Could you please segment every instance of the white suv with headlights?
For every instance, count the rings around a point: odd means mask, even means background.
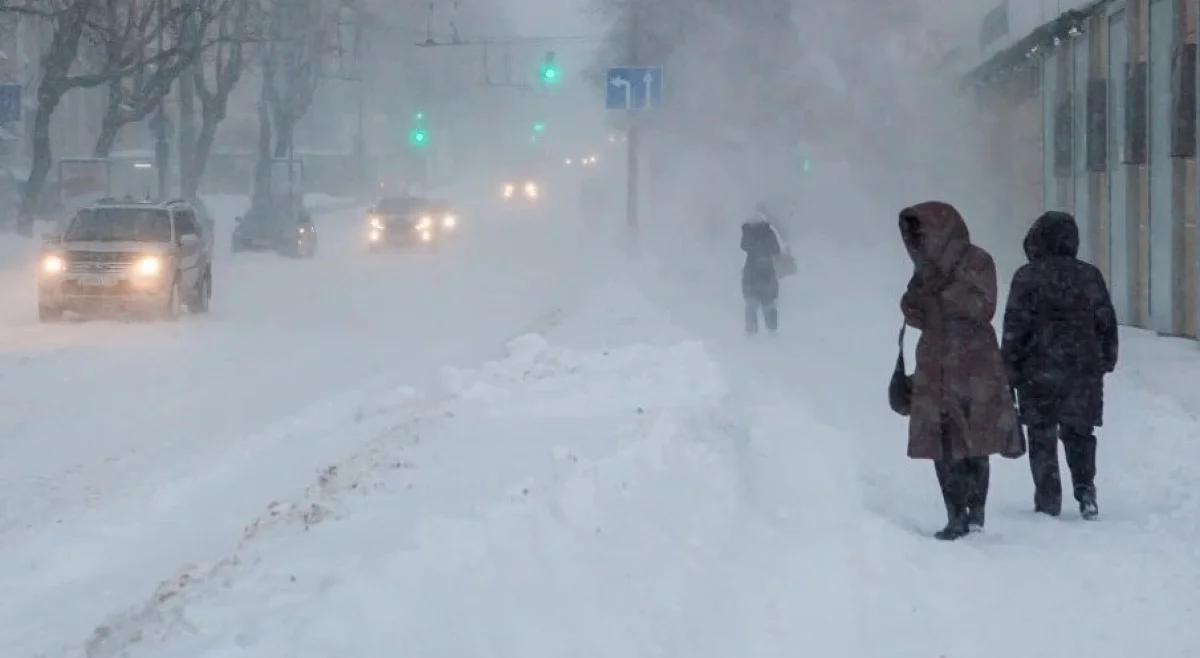
[[[192,313],[207,313],[212,292],[212,242],[206,235],[208,229],[198,218],[195,209],[183,200],[164,203],[104,200],[77,212],[59,235],[47,236],[38,260],[38,307],[40,321],[56,322],[68,311],[83,315],[105,312],[130,312],[162,319],[175,319],[184,305]]]

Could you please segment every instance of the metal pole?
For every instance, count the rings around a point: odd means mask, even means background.
[[[298,223],[299,204],[296,198],[295,163],[294,131],[291,126],[295,125],[290,123],[289,127],[287,159],[288,173],[288,197],[291,210],[290,211],[293,225]]]
[[[626,142],[626,159],[627,169],[626,192],[626,223],[630,238],[636,242],[639,230],[638,204],[639,190],[639,125],[633,109],[629,109],[629,121]],[[636,2],[632,3],[627,48],[628,66],[635,66],[639,64],[640,56],[640,3]]]
[[[165,96],[158,102],[155,113],[155,165],[158,182],[158,195],[160,200],[165,200],[168,195],[168,187],[169,145],[166,130],[166,120],[164,104]],[[164,37],[166,29],[165,23],[167,12],[166,0],[159,0],[158,5],[159,22],[158,49],[160,56],[165,52],[165,41]],[[161,59],[158,65],[160,69],[166,64]]]
[[[357,105],[356,110],[357,114],[356,139],[355,145],[356,157],[359,167],[360,185],[366,185],[368,170],[366,159],[365,112],[365,80],[364,68],[362,64],[362,50],[363,28],[361,13],[355,17],[354,44],[354,57],[357,81]]]

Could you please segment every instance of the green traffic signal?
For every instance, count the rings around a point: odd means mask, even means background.
[[[543,83],[549,85],[557,83],[561,78],[561,71],[556,60],[556,56],[554,52],[547,52],[540,70],[540,77]]]
[[[541,133],[545,132],[546,128],[545,123],[541,122],[537,122],[533,124],[533,129],[535,133]]]
[[[812,168],[812,160],[809,158],[804,158],[802,167],[805,173],[811,172]]]
[[[413,146],[420,147],[425,146],[428,142],[428,132],[423,128],[416,128],[411,131],[409,136],[410,142]]]

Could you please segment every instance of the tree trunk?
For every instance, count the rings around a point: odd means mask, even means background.
[[[291,149],[294,123],[291,119],[282,113],[276,113],[275,118],[276,138],[274,150],[274,158],[287,158]]]
[[[106,158],[110,153],[113,145],[122,127],[119,116],[121,111],[122,90],[123,80],[119,78],[109,83],[105,113],[102,119],[101,130],[93,149],[93,157],[100,158]]]
[[[252,205],[256,206],[270,198],[271,192],[271,177],[272,169],[271,152],[272,138],[271,111],[268,103],[269,91],[273,81],[269,70],[263,70],[262,75],[262,90],[257,110],[259,123],[258,150],[254,176]]]
[[[120,132],[122,126],[118,123],[105,120],[101,126],[101,130],[93,150],[93,157],[98,158],[107,158],[110,154],[113,146]]]
[[[22,188],[22,198],[17,230],[20,235],[31,237],[41,195],[50,171],[52,162],[50,131],[51,119],[62,98],[61,94],[39,89],[39,101],[33,121],[32,142],[32,163],[28,179]]]
[[[194,70],[190,69],[183,72],[178,79],[179,89],[179,167],[182,197],[193,201],[198,196],[200,177],[195,123],[196,107],[196,100]]]
[[[193,156],[194,162],[193,173],[197,187],[193,192],[198,193],[198,186],[204,175],[206,170],[207,161],[210,155],[220,121],[220,113],[207,111],[202,112],[201,126],[195,144]]]

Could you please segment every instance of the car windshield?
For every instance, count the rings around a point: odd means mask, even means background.
[[[381,200],[377,206],[377,211],[381,213],[390,214],[412,212],[424,202],[420,199],[412,197],[389,197]]]
[[[66,241],[106,241],[169,242],[172,238],[169,214],[164,210],[159,209],[125,208],[90,208],[79,211],[68,227],[62,238]]]

